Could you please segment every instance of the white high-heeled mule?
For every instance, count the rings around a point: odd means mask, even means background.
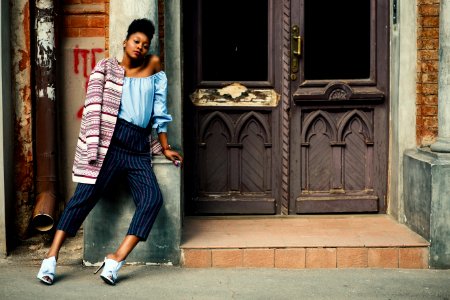
[[[100,276],[106,283],[111,285],[115,285],[116,282],[118,277],[118,272],[123,265],[125,264],[125,260],[118,262],[112,259],[106,258],[106,256],[102,264],[94,273],[95,274],[103,268],[103,270]]]
[[[56,260],[55,256],[53,256],[43,260],[39,271],[37,275],[37,278],[42,282],[48,285],[49,285],[53,284],[53,280],[55,275],[56,265]]]

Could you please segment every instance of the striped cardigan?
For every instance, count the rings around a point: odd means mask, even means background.
[[[90,184],[95,184],[110,144],[118,116],[120,105],[125,72],[114,57],[100,60],[91,73],[88,84],[87,91],[76,150],[72,173],[72,178],[74,182]]]

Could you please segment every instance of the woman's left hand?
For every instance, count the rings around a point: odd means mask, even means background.
[[[173,150],[169,149],[167,149],[163,151],[164,156],[169,160],[171,160],[178,168],[178,166],[182,166],[183,161],[183,157],[177,152]]]

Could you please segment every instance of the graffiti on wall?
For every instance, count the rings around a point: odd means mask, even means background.
[[[74,64],[73,66],[73,70],[75,74],[80,74],[84,77],[85,83],[85,91],[87,88],[90,73],[95,66],[97,62],[96,54],[100,54],[104,52],[104,49],[100,48],[95,48],[87,49],[79,48],[77,44],[73,50],[73,60]],[[83,111],[83,105],[77,110],[77,118],[81,119]],[[89,63],[90,60],[90,65]]]

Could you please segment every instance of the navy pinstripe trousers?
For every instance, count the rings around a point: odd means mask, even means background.
[[[88,184],[78,183],[73,196],[67,204],[59,222],[57,229],[64,231],[70,236],[74,236],[89,213],[95,205],[114,176],[120,173],[125,173],[129,183],[133,199],[136,206],[136,210],[132,220],[127,234],[136,236],[144,241],[147,239],[163,201],[159,187],[151,165],[151,157],[149,141],[148,137],[150,132],[147,129],[140,127],[121,119],[118,119],[109,149],[95,184]]]

